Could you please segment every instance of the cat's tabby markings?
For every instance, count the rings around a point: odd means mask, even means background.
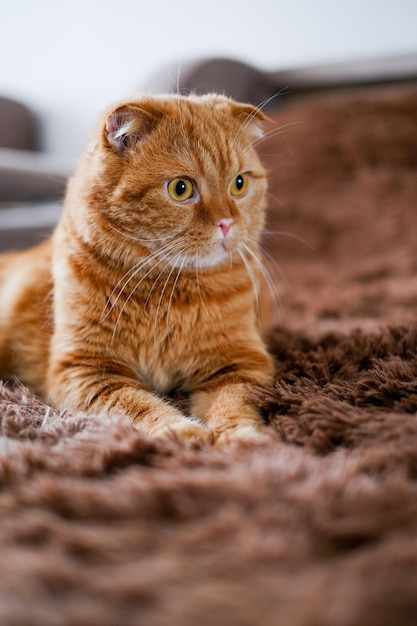
[[[250,387],[271,384],[273,366],[260,335],[257,296],[260,273],[259,237],[264,224],[266,175],[252,144],[259,135],[263,114],[257,109],[214,94],[201,97],[147,96],[115,106],[100,120],[67,191],[62,217],[51,239],[32,250],[1,255],[0,370],[3,377],[15,375],[56,407],[97,413],[117,408],[126,412],[137,426],[154,435],[172,435],[222,443],[236,437],[256,436],[264,426],[251,398]],[[175,388],[190,396],[190,417],[186,417],[166,399]]]

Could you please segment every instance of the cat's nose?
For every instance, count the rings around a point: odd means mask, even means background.
[[[214,223],[220,228],[224,237],[226,237],[228,234],[234,221],[233,218],[223,218]]]

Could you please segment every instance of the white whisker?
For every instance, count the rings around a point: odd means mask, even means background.
[[[257,115],[259,111],[261,111],[273,100],[286,92],[287,88],[286,86],[280,90],[264,100],[256,107],[252,111],[241,125],[237,133],[236,134],[232,143],[236,148],[239,135],[247,129],[253,121]],[[265,135],[261,130],[262,134],[258,139],[261,140]],[[268,135],[268,133],[265,134]]]
[[[178,67],[176,81],[176,94],[179,95],[180,95],[180,77],[181,69],[181,65],[179,62]]]
[[[113,337],[114,336],[118,323],[125,308],[132,297],[136,291],[140,286],[145,279],[151,274],[158,265],[164,261],[170,258],[167,253],[162,259],[158,260],[158,262],[149,269],[137,284],[133,288],[123,304],[116,321],[113,333]],[[156,283],[161,275],[169,265],[169,260],[165,265],[163,269],[158,275],[157,279],[153,283],[152,287],[145,302],[144,308],[145,310],[149,297],[150,293],[153,289]]]
[[[295,127],[301,124],[303,122],[291,122],[281,126],[277,128],[272,129],[264,134],[260,137],[255,139],[255,140],[252,144],[253,147],[255,147],[266,140],[276,136],[283,135],[286,133],[293,131]]]
[[[133,236],[118,229],[110,223],[109,224],[110,228],[111,228],[116,232],[124,237],[138,242],[142,242],[147,243],[167,240],[168,239],[172,239],[176,237],[176,234],[174,234],[162,237],[156,238],[140,238]]]
[[[113,331],[112,338],[112,343],[115,337],[118,324],[125,309],[128,303],[142,283],[153,270],[161,263],[170,258],[170,256],[167,252],[163,257],[164,258],[159,259],[157,263],[150,268],[141,279],[133,288],[123,304],[116,320]],[[120,297],[126,285],[126,282],[120,291],[113,306],[115,305],[117,301]],[[164,267],[162,272],[158,276],[151,289],[152,292],[153,287],[161,274],[166,269],[169,264],[169,260]],[[179,243],[170,245],[168,252],[169,252],[178,247]],[[129,282],[133,276],[131,276],[127,282]],[[134,275],[136,275],[139,270],[137,270]],[[151,261],[147,258],[147,262]],[[162,254],[161,250],[159,254]],[[146,301],[148,301],[148,297]]]
[[[282,95],[285,95],[289,93],[287,90],[289,86],[286,86],[281,89],[260,103],[257,107],[259,110],[263,110],[271,101],[277,98]]]
[[[314,246],[304,239],[292,233],[287,232],[283,231],[277,231],[263,230],[261,233],[262,236],[271,236],[276,238],[279,240],[279,236],[287,237],[295,240],[301,243],[307,247],[313,252],[317,252]]]
[[[247,148],[242,152],[245,154],[251,149],[257,148],[260,144],[267,140],[277,136],[282,136],[287,150],[291,156],[292,152],[285,135],[290,132],[294,131],[294,126],[302,122],[293,122],[277,128],[275,128],[259,137],[255,138]]]
[[[116,284],[107,300],[106,307],[109,307],[105,315],[105,308],[100,316],[104,321],[114,308],[128,284],[144,267],[162,255],[172,251],[179,245],[174,242],[152,253],[140,261],[126,272],[120,280]],[[126,282],[121,286],[117,295],[113,303],[110,305],[111,298],[112,298],[119,286],[124,281]],[[153,265],[148,273],[152,271],[154,266]],[[129,278],[126,277],[130,274]]]
[[[153,283],[149,291],[146,299],[144,305],[144,309],[145,311],[147,307],[152,293],[161,276],[164,274],[167,269],[171,264],[171,257],[167,254],[161,261],[161,262],[165,260],[167,261],[162,269],[161,269]]]
[[[207,310],[202,295],[200,283],[200,272],[202,268],[200,266],[200,252],[197,251],[196,254],[195,264],[196,274],[196,278],[197,290],[198,288],[200,302],[203,309]]]
[[[262,257],[267,259],[268,263],[277,271],[280,277],[288,288],[290,288],[288,281],[279,265],[272,255],[256,242],[254,242],[256,247],[259,247],[262,253]],[[268,271],[266,267],[265,266],[265,270]]]
[[[163,287],[161,291],[156,310],[153,331],[154,342],[156,342],[156,332],[158,319],[161,308],[163,296],[168,285],[171,277],[173,273],[176,268],[176,260],[181,258],[183,252],[179,252],[174,259],[174,261],[166,279]]]
[[[169,318],[174,292],[180,276],[181,272],[185,265],[187,260],[187,254],[185,254],[182,260],[181,264],[179,268],[172,287],[168,303],[166,315],[166,328],[168,341],[171,346],[170,339]]]
[[[259,288],[257,282],[256,277],[250,264],[243,251],[239,248],[236,249],[243,262],[252,285],[253,292],[255,297],[256,309],[258,316],[260,311],[259,300]]]
[[[248,246],[244,243],[241,244],[245,249],[251,256],[257,266],[261,272],[266,282],[272,299],[278,313],[281,318],[282,316],[282,308],[280,300],[278,295],[276,291],[275,285],[270,275],[266,269],[262,262],[254,251]]]

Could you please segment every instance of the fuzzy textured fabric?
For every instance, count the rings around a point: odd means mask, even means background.
[[[279,132],[260,146],[270,173],[270,230],[292,235],[267,235],[265,241],[281,306],[270,334],[270,346],[278,364],[275,387],[257,391],[256,399],[270,425],[270,439],[262,444],[241,443],[218,449],[187,443],[160,443],[133,430],[127,418],[120,415],[87,416],[55,412],[19,386],[0,389],[0,623],[4,626],[120,625],[185,626],[223,624],[229,626],[416,626],[417,614],[417,90],[410,86],[351,90],[290,105],[274,116]]]

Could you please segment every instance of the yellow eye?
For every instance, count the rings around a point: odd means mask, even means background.
[[[242,196],[246,192],[248,185],[248,178],[247,174],[239,174],[232,182],[230,186],[230,192],[232,196]]]
[[[183,178],[175,178],[168,182],[167,189],[169,194],[171,198],[177,202],[183,202],[190,199],[194,194],[194,188],[193,184],[189,179]]]

